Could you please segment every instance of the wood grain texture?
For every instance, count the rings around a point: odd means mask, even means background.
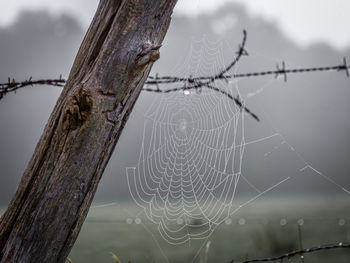
[[[22,262],[64,262],[76,239],[86,216],[101,177],[126,122],[138,97],[154,61],[159,58],[159,49],[168,28],[176,0],[101,0],[98,9],[79,50],[66,85],[58,100],[22,178],[14,197],[0,221],[0,262]]]

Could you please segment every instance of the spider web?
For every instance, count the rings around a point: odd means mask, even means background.
[[[290,178],[286,178],[262,191],[258,189],[242,174],[243,158],[246,145],[271,138],[271,136],[254,141],[246,142],[245,137],[245,115],[234,102],[221,94],[209,89],[200,90],[186,90],[175,93],[157,95],[154,102],[144,114],[143,137],[138,161],[135,167],[127,167],[127,177],[129,189],[133,199],[144,211],[149,220],[158,225],[159,234],[170,244],[181,244],[194,239],[205,239],[209,237],[216,227],[245,205],[271,190]],[[205,36],[200,40],[192,40],[188,55],[184,62],[175,73],[179,76],[207,76],[214,75],[225,67],[223,55],[223,43],[219,41],[211,41]],[[256,193],[252,198],[242,205],[238,206],[232,205],[241,179]],[[216,87],[224,90],[233,96],[239,95],[238,81],[216,81]]]

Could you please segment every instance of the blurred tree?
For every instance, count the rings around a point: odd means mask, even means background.
[[[98,183],[153,64],[159,57],[159,49],[168,28],[176,0],[101,0],[94,18],[78,52],[67,82],[55,106],[33,155],[23,175],[18,188],[7,210],[1,218],[0,225],[0,262],[64,262],[76,239],[87,213],[97,188]]]

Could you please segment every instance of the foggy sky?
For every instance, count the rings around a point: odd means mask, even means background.
[[[280,144],[283,140],[280,135],[246,147],[243,164],[243,172],[247,179],[262,190],[289,176],[290,180],[273,192],[280,194],[306,195],[313,193],[346,194],[338,187],[310,169],[302,170],[306,162],[345,188],[350,188],[349,169],[350,144],[348,137],[350,130],[350,121],[348,115],[350,108],[348,101],[350,96],[349,81],[343,73],[321,73],[289,76],[287,84],[281,79],[275,80],[271,77],[239,81],[239,90],[246,103],[262,119],[259,124],[246,115],[246,140],[251,142],[280,132],[288,143],[295,148],[296,153],[286,144]],[[248,41],[247,48],[250,55],[240,63],[237,72],[256,71],[275,68],[277,63],[285,61],[288,67],[338,65],[344,55],[349,58],[350,49],[346,49],[341,52],[333,49],[323,42],[304,49],[287,38],[277,25],[259,18],[249,16],[241,6],[231,5],[218,10],[215,14],[201,15],[191,19],[184,16],[174,17],[161,50],[161,58],[154,66],[152,73],[172,75],[180,72],[191,46],[195,43],[203,43],[203,36],[213,42],[218,41],[222,42],[223,67],[232,60],[240,42],[243,28],[248,31]],[[85,33],[75,19],[66,15],[54,18],[45,12],[23,12],[16,23],[7,28],[0,29],[0,81],[5,82],[9,76],[20,80],[31,76],[35,79],[56,77],[60,74],[67,77],[75,55]],[[60,88],[52,87],[32,87],[7,96],[0,103],[0,204],[7,204],[15,190],[16,186],[42,132],[44,126],[60,92]],[[120,139],[99,186],[96,200],[111,200],[130,199],[125,174],[125,168],[136,164],[139,156],[142,131],[140,125],[144,120],[143,112],[157,95],[143,93],[140,97]],[[238,188],[238,194],[249,194],[251,190],[243,182]]]
[[[189,16],[197,16],[204,13],[211,14],[229,3],[238,3],[247,8],[249,14],[258,17],[262,17],[268,20],[273,21],[277,24],[279,28],[300,45],[306,46],[322,41],[340,49],[345,47],[350,44],[350,35],[343,32],[347,31],[349,20],[348,12],[350,8],[350,2],[346,0],[282,0],[218,0],[179,0],[173,12],[177,15],[185,14]],[[26,10],[46,10],[55,16],[65,13],[72,15],[87,28],[90,23],[99,0],[62,0],[58,1],[54,0],[14,0],[12,1],[0,1],[0,7],[3,13],[0,17],[0,27],[11,24],[18,16],[21,11]]]

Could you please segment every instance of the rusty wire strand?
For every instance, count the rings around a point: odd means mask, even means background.
[[[238,262],[236,263],[244,263],[263,262],[281,261],[284,259],[291,259],[291,258],[299,255],[302,256],[306,254],[326,250],[345,249],[349,249],[350,247],[350,243],[336,243],[338,244],[334,244],[320,245],[319,246],[310,248],[293,251],[282,255],[273,257],[265,258],[254,259],[246,260]],[[234,263],[234,259],[233,261],[232,259],[230,263]]]

